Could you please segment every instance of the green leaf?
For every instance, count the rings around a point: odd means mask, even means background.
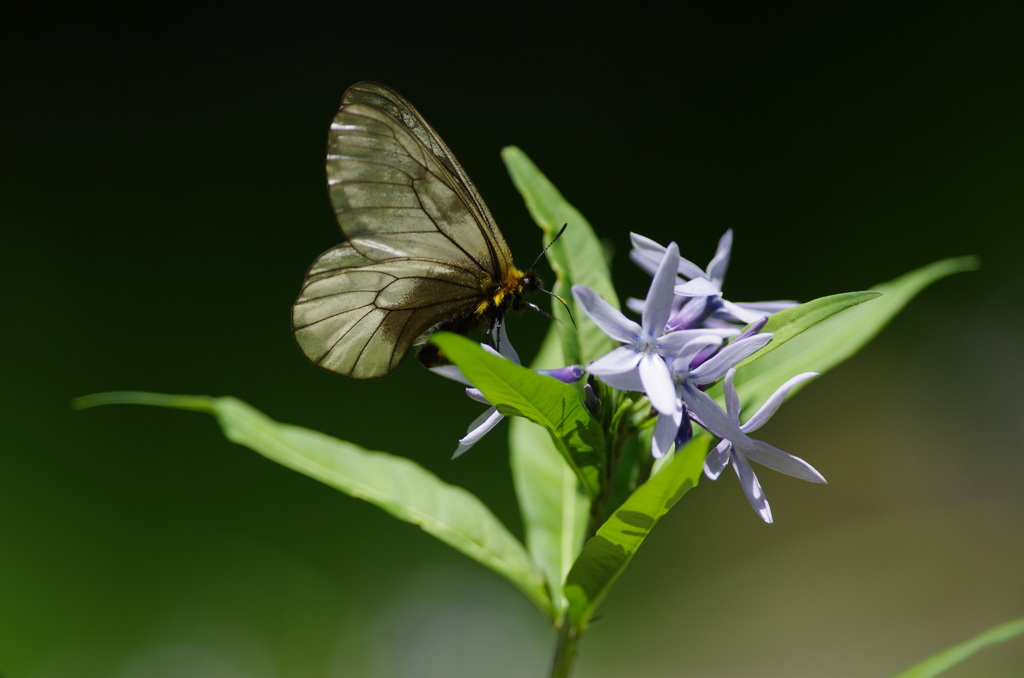
[[[558,279],[553,290],[571,309],[575,325],[566,315],[560,303],[553,303],[554,316],[560,321],[563,334],[563,353],[567,364],[585,364],[609,352],[616,344],[595,325],[577,308],[571,293],[571,285],[581,284],[593,289],[612,305],[619,309],[618,297],[612,284],[605,250],[587,221],[560,193],[521,150],[513,146],[503,148],[502,157],[514,184],[524,199],[533,219],[545,231],[547,241],[566,223],[568,227],[559,239],[548,251],[548,260]]]
[[[601,476],[605,455],[605,442],[602,428],[586,409],[576,390],[569,385],[547,376],[538,374],[503,358],[487,353],[475,342],[456,334],[440,332],[431,336],[431,341],[441,348],[449,359],[460,368],[467,379],[504,415],[524,417],[542,426],[550,432],[563,457],[573,470],[590,497],[595,497],[600,492]]]
[[[890,282],[878,285],[873,289],[882,295],[864,300],[829,316],[821,317],[821,313],[831,308],[826,304],[805,318],[821,318],[819,322],[776,346],[774,341],[742,363],[736,374],[736,385],[746,412],[759,407],[782,383],[799,373],[810,371],[823,373],[852,356],[872,338],[918,293],[932,283],[951,274],[975,269],[979,263],[975,257],[961,257],[939,261],[906,274]],[[845,298],[844,304],[856,300],[857,296],[837,295],[828,297],[776,314],[782,316],[776,325],[784,323],[788,316],[799,316],[802,308],[837,298]],[[721,385],[717,384],[707,392],[716,398],[721,394]],[[768,328],[776,321],[774,316],[769,321]],[[790,395],[802,388],[802,383]]]
[[[659,520],[691,489],[696,486],[702,471],[703,462],[712,440],[706,435],[700,435],[693,440],[660,468],[656,475],[638,488],[611,516],[586,543],[581,554],[568,575],[565,587],[565,594],[569,602],[569,614],[574,626],[582,632],[598,604],[604,597]]]
[[[514,416],[510,421],[510,464],[524,528],[526,547],[536,564],[546,576],[552,599],[556,608],[563,608],[566,604],[562,594],[562,587],[565,577],[580,551],[589,516],[590,502],[581,489],[578,479],[545,429],[524,418]],[[557,328],[551,327],[534,362],[533,368],[549,368],[563,364]]]
[[[553,615],[553,606],[541,577],[535,570],[523,546],[479,499],[463,489],[446,483],[408,459],[381,452],[371,451],[313,430],[276,422],[245,403],[232,397],[189,396],[134,392],[99,393],[76,399],[73,406],[80,408],[109,404],[140,404],[204,412],[215,416],[229,440],[247,447],[276,462],[357,498],[370,502],[401,520],[411,523],[508,579],[548,615]]]
[[[749,384],[759,385],[756,377],[764,372],[771,377],[770,362],[763,359],[769,354],[818,324],[838,313],[880,296],[880,292],[874,291],[845,293],[824,297],[777,312],[771,316],[762,331],[773,333],[772,341],[761,349],[738,364],[737,383],[749,383],[744,393],[745,398],[744,410],[752,409],[763,401],[758,397],[763,394],[760,388],[756,392]],[[723,396],[724,388],[720,381],[707,390],[708,394],[720,400]],[[766,381],[764,397],[765,400],[774,390],[773,382]],[[787,379],[798,372],[787,373]]]
[[[766,346],[742,362],[741,366],[751,363],[783,345],[800,334],[835,314],[862,303],[881,296],[879,291],[864,291],[839,294],[824,297],[780,311],[770,316],[762,331],[774,333],[772,341]]]
[[[958,645],[936,654],[906,671],[897,675],[893,678],[933,678],[962,662],[984,648],[1011,640],[1024,634],[1024,617],[1000,625],[990,629]]]

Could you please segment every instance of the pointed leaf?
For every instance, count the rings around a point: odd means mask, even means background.
[[[598,603],[603,599],[658,521],[691,489],[696,486],[702,471],[702,465],[711,441],[708,435],[697,437],[662,466],[654,476],[636,490],[611,516],[586,543],[581,554],[568,575],[565,586],[565,595],[569,602],[569,614],[575,627],[583,631]]]
[[[552,605],[541,577],[534,569],[522,545],[479,499],[463,489],[446,483],[410,460],[381,452],[371,451],[313,430],[276,422],[240,400],[230,397],[186,396],[131,392],[97,394],[76,399],[75,407],[82,408],[106,404],[141,404],[205,412],[216,416],[228,440],[248,447],[276,462],[353,496],[376,505],[401,520],[411,523],[508,579],[547,614],[553,615]]]
[[[894,678],[933,678],[961,663],[982,649],[994,645],[1005,642],[1024,635],[1024,617],[994,627],[960,644],[936,654]]]
[[[852,356],[872,338],[919,292],[937,280],[952,274],[975,269],[979,263],[975,257],[961,257],[939,261],[906,274],[892,281],[873,287],[882,295],[844,309],[776,347],[774,341],[740,365],[736,377],[736,385],[746,412],[757,408],[784,382],[798,373],[809,371],[823,373]],[[721,384],[717,384],[707,392],[717,398],[721,393]],[[798,313],[799,306],[788,311]],[[802,383],[790,395],[802,388]]]
[[[600,490],[601,471],[604,461],[604,436],[601,427],[586,409],[577,392],[573,387],[549,376],[541,375],[507,360],[485,352],[477,343],[459,335],[440,331],[431,337],[431,341],[441,348],[446,355],[502,414],[527,418],[548,430],[566,461],[574,471],[590,497],[595,497]]]
[[[554,316],[560,321],[563,334],[563,351],[567,364],[585,364],[610,351],[616,344],[591,322],[588,317],[577,309],[571,293],[571,286],[577,284],[584,285],[594,290],[615,307],[620,308],[617,295],[612,284],[605,250],[587,221],[560,193],[523,151],[512,145],[503,149],[502,156],[514,184],[523,197],[534,221],[544,230],[548,241],[565,223],[568,227],[559,239],[548,251],[548,260],[558,279],[553,290],[572,311],[573,319],[568,318],[560,302],[553,303]]]
[[[534,561],[545,575],[556,610],[565,606],[562,589],[565,577],[580,551],[589,515],[590,502],[581,489],[576,475],[566,462],[546,430],[522,417],[513,417],[510,422],[510,464],[524,528],[526,547]],[[557,328],[552,326],[533,364],[535,369],[563,366]]]
[[[745,378],[749,381],[756,381],[756,376],[762,371],[768,371],[769,361],[762,360],[770,353],[780,348],[796,337],[832,316],[864,302],[881,296],[881,292],[873,291],[843,293],[820,298],[774,313],[769,319],[761,331],[774,334],[771,341],[766,345],[740,362],[736,368],[745,370]],[[722,382],[718,382],[706,390],[708,394],[717,399],[720,403],[724,401]],[[749,411],[754,394],[749,390],[745,392],[744,409]]]
[[[746,359],[741,364],[749,364],[778,348],[805,331],[837,313],[862,303],[881,296],[881,291],[863,291],[838,294],[820,298],[777,312],[770,316],[762,331],[773,333],[772,341],[762,349]]]

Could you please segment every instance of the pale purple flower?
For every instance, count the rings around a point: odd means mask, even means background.
[[[704,462],[704,471],[709,479],[716,480],[727,465],[732,465],[739,479],[742,488],[751,506],[765,522],[772,523],[771,509],[750,463],[749,459],[785,474],[812,482],[822,483],[826,482],[823,476],[809,464],[803,460],[760,440],[751,439],[745,435],[761,427],[773,415],[792,388],[817,374],[812,372],[802,373],[787,381],[744,423],[739,424],[740,405],[734,382],[735,369],[729,369],[725,375],[724,390],[728,416],[744,434],[745,441],[725,436],[715,449],[710,452]]]
[[[654,275],[644,306],[640,324],[626,317],[592,290],[584,286],[577,285],[572,288],[576,301],[599,328],[623,345],[589,364],[586,370],[614,388],[630,391],[644,391],[657,412],[670,413],[676,411],[676,390],[666,360],[674,358],[690,348],[693,341],[721,341],[724,332],[713,330],[685,330],[665,333],[666,324],[672,311],[678,254],[678,246],[670,242]]]
[[[744,359],[767,344],[773,338],[771,333],[757,333],[759,325],[735,339],[707,358],[706,349],[716,345],[708,341],[703,342],[693,341],[688,347],[692,352],[682,353],[674,359],[667,362],[676,393],[675,409],[669,412],[659,412],[652,441],[652,455],[656,458],[664,457],[674,444],[678,446],[686,442],[688,435],[680,435],[680,429],[690,430],[687,419],[693,419],[717,437],[733,439],[745,444],[753,444],[737,421],[721,408],[703,389],[719,379]]]
[[[790,301],[752,302],[733,303],[722,298],[722,288],[731,253],[732,233],[731,228],[721,237],[715,254],[705,271],[681,256],[676,263],[677,274],[687,280],[675,287],[675,293],[683,297],[704,299],[703,303],[689,304],[686,310],[687,320],[693,322],[688,317],[702,314],[705,318],[710,317],[731,322],[750,323],[763,316],[796,304]],[[652,274],[665,255],[667,248],[648,238],[635,233],[630,235],[633,247],[629,257],[643,269]],[[679,326],[686,327],[693,326],[679,322]],[[677,313],[684,312],[680,303]],[[640,305],[633,303],[630,307],[635,309]]]

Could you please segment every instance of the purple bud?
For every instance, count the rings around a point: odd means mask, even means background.
[[[755,321],[739,335],[734,340],[738,340],[752,336],[760,332],[767,322],[769,316],[765,315]]]
[[[584,387],[584,404],[588,411],[594,416],[598,416],[600,412],[601,403],[594,390],[592,381],[594,377],[590,377]]]
[[[565,383],[572,383],[581,379],[585,373],[582,367],[578,365],[570,365],[562,368],[550,370],[537,370],[537,373],[555,378]]]
[[[693,297],[689,298],[679,297],[679,301],[686,301],[670,318],[666,327],[666,332],[689,329],[699,328],[701,324],[709,315],[708,305],[709,297]]]
[[[675,441],[676,449],[680,449],[688,443],[693,438],[693,430],[691,421],[687,411],[683,417],[682,422],[677,433]]]
[[[689,364],[689,369],[695,369],[706,361],[719,350],[720,346],[717,345],[713,346],[709,346],[702,349],[692,358]]]

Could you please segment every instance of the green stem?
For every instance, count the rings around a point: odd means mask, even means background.
[[[578,648],[581,637],[581,631],[574,626],[568,615],[561,619],[555,652],[550,678],[569,678],[572,674],[578,654]]]
[[[636,431],[632,427],[631,414],[637,410],[638,404],[628,400],[620,403],[611,419],[605,422],[606,430],[612,431],[608,441],[608,447],[602,491],[592,500],[589,522],[586,532],[585,541],[593,537],[604,522],[606,508],[612,491],[615,474],[627,440],[636,435]],[[556,648],[551,670],[550,678],[570,678],[576,662],[583,629],[575,625],[567,612],[557,623],[558,632]],[[610,393],[605,393],[606,402],[611,402]]]

